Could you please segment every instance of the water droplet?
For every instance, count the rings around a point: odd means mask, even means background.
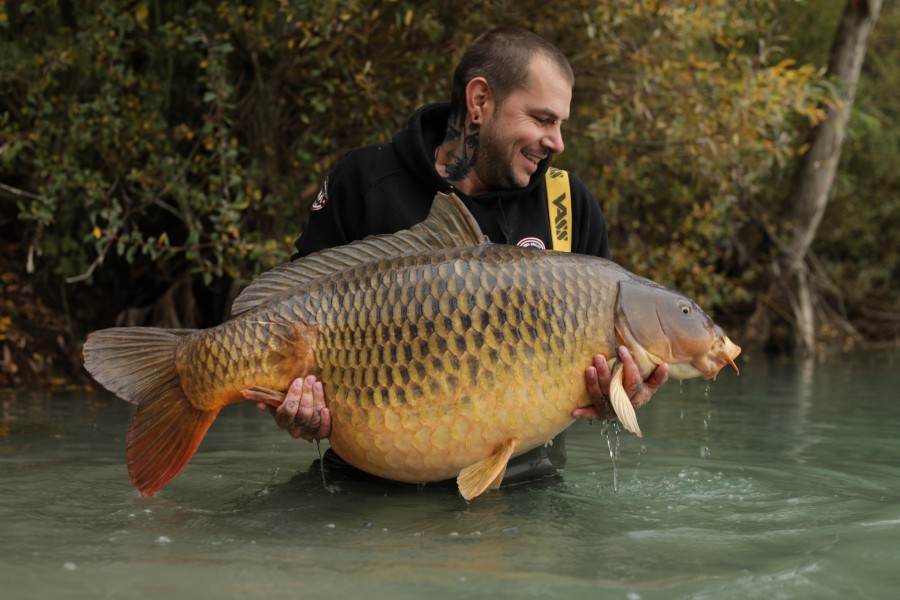
[[[613,487],[614,491],[618,491],[618,472],[617,459],[619,455],[619,451],[620,447],[618,421],[605,421],[601,430],[602,435],[606,438],[609,454],[613,468]],[[615,443],[610,435],[611,430],[615,438]]]

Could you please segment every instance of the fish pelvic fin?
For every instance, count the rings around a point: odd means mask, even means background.
[[[143,496],[152,496],[180,472],[192,457],[209,427],[219,412],[219,408],[207,411],[193,407],[184,394],[176,367],[176,349],[181,340],[193,330],[171,330],[138,327],[105,329],[91,334],[84,345],[85,367],[100,384],[121,398],[139,406],[132,418],[126,440],[126,460],[131,480]]]
[[[624,370],[621,361],[613,368],[612,378],[610,386],[610,400],[617,417],[626,430],[633,432],[639,437],[643,437],[639,426],[634,408],[628,395],[624,388],[623,380]]]
[[[467,502],[478,496],[488,489],[495,489],[499,487],[506,470],[508,462],[517,446],[517,439],[510,439],[498,446],[492,454],[487,458],[463,469],[457,478],[457,482],[460,493]]]
[[[346,245],[323,250],[291,262],[282,264],[263,274],[249,286],[244,289],[232,305],[232,314],[237,315],[261,305],[282,293],[307,285],[314,280],[365,263],[404,256],[430,250],[471,246],[483,243],[485,238],[473,216],[457,196],[437,193],[428,216],[424,221],[408,229],[391,234],[373,235]]]
[[[260,386],[253,386],[242,391],[241,393],[244,399],[259,403],[263,403],[272,408],[278,408],[282,403],[287,393]]]

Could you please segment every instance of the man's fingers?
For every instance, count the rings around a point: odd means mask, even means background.
[[[611,419],[616,417],[609,400],[610,388],[612,374],[606,358],[600,353],[593,357],[592,364],[586,367],[584,374],[586,386],[592,405],[575,409],[572,413],[573,417],[581,419]],[[646,404],[652,396],[668,379],[668,366],[665,362],[657,366],[644,381],[637,363],[628,348],[623,345],[617,348],[617,353],[623,372],[623,385],[634,407],[639,408]]]
[[[280,428],[289,430],[298,412],[302,395],[302,391],[303,379],[295,379],[287,391],[283,403],[274,411],[276,423]]]
[[[600,408],[592,405],[590,406],[577,408],[571,413],[574,418],[588,420],[606,420],[615,419],[616,415],[610,404]]]
[[[588,393],[594,403],[609,396],[609,388],[611,377],[611,373],[605,357],[601,354],[597,354],[593,358],[592,364],[585,369],[585,380]]]
[[[592,360],[592,364],[585,368],[584,374],[586,387],[592,406],[577,408],[572,412],[572,417],[580,419],[610,419],[616,417],[609,401],[609,390],[611,378],[611,373],[606,358],[601,354],[596,354]]]
[[[654,391],[658,389],[668,381],[669,371],[668,363],[661,363],[655,368],[646,381],[646,385],[654,390]]]
[[[330,411],[327,407],[322,409],[320,413],[321,423],[317,435],[317,439],[321,439],[330,436],[331,430],[331,420]]]
[[[640,408],[648,401],[652,391],[648,394],[645,388],[644,381],[637,364],[627,347],[623,345],[618,348],[618,355],[622,364],[623,372],[623,386],[632,404],[636,408]]]
[[[596,367],[592,365],[587,367],[585,370],[585,380],[588,393],[592,400],[604,396],[599,380],[598,373]]]
[[[599,412],[596,407],[592,406],[573,409],[572,416],[577,419],[586,419],[588,420],[599,419]]]
[[[277,409],[263,402],[257,402],[258,409],[270,408],[275,418],[278,427],[287,430],[293,438],[302,438],[309,441],[327,438],[331,432],[331,417],[326,405],[323,385],[312,374],[302,378],[298,378],[293,381],[285,394],[283,400]],[[245,391],[245,396],[249,399],[258,399],[252,391]]]
[[[324,389],[321,382],[317,381],[314,376],[307,376],[302,382],[299,408],[289,430],[292,436],[302,438],[308,441],[325,438],[330,435],[331,427],[330,413],[325,404]]]

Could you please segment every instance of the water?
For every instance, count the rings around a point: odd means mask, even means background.
[[[106,395],[0,393],[0,584],[3,598],[294,598],[322,597],[421,598],[540,597],[650,599],[691,598],[893,598],[900,585],[900,406],[900,352],[869,352],[809,365],[785,361],[743,360],[741,377],[726,372],[715,382],[671,382],[638,415],[645,439],[580,422],[569,433],[569,466],[561,478],[489,493],[468,505],[450,489],[341,484],[324,486],[318,473],[306,469],[317,456],[316,446],[291,439],[251,405],[225,409],[187,470],[155,498],[141,498],[131,485],[124,468],[124,436],[131,407]]]

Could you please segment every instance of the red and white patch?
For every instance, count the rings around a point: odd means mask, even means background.
[[[535,248],[545,250],[546,246],[544,242],[540,238],[532,237],[528,237],[521,240],[516,245],[520,247]]]
[[[316,211],[320,210],[325,207],[329,200],[327,195],[326,188],[328,186],[324,186],[319,192],[316,199],[313,203],[311,207],[311,211]]]

